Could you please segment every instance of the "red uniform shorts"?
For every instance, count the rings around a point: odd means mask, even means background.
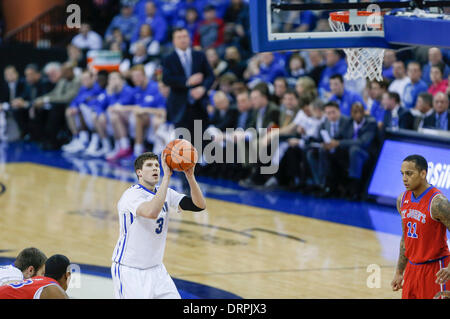
[[[450,261],[450,256],[445,256],[433,261],[417,264],[410,262],[407,264],[404,275],[404,281],[402,291],[402,299],[431,299],[440,291],[450,290],[450,281],[442,285],[436,284],[436,273],[441,269],[447,267]]]

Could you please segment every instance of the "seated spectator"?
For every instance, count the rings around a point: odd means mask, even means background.
[[[425,64],[422,69],[422,79],[429,87],[432,83],[432,80],[430,76],[431,67],[439,63],[444,63],[443,78],[447,78],[450,74],[450,66],[446,65],[443,59],[443,55],[441,49],[434,47],[428,49],[428,63]]]
[[[313,11],[309,10],[305,10],[301,11],[289,11],[287,17],[287,21],[285,21],[282,32],[306,32],[314,30],[316,26],[317,18]],[[291,3],[302,3],[302,0],[292,0]]]
[[[36,98],[50,92],[53,87],[48,81],[47,79],[42,76],[37,64],[30,64],[25,67],[25,87],[21,96],[16,97],[11,103],[12,112],[21,132],[21,138],[35,140],[35,136],[30,135],[30,123],[29,110]]]
[[[273,52],[263,52],[254,56],[250,61],[248,67],[244,73],[244,78],[249,82],[247,86],[252,87],[261,82],[270,83],[274,82],[275,78],[285,76],[285,71],[283,66],[275,60]]]
[[[364,181],[362,180],[364,164],[371,158],[375,158],[377,154],[377,125],[374,118],[365,114],[363,105],[356,101],[351,108],[351,120],[344,130],[343,135],[341,140],[332,141],[328,147],[330,149],[334,146],[344,150],[348,159],[348,166],[341,168],[345,170],[348,167],[348,175],[349,179],[346,185],[347,192],[346,197],[355,200],[360,200],[364,189]]]
[[[86,70],[81,74],[81,86],[77,95],[72,101],[66,110],[65,115],[67,124],[72,136],[71,142],[61,147],[62,151],[69,153],[77,153],[81,151],[85,151],[85,155],[89,155],[98,149],[97,145],[99,142],[98,134],[95,133],[95,127],[93,114],[96,101],[98,96],[105,91],[107,80],[107,75],[103,71],[96,76],[92,71]],[[89,133],[89,132],[93,132],[91,139]],[[91,142],[88,147],[89,140]],[[98,76],[98,81],[96,81],[97,76]]]
[[[329,100],[332,101],[336,101],[339,105],[340,110],[343,115],[350,116],[351,110],[351,106],[356,102],[360,102],[365,108],[365,104],[362,97],[360,95],[345,88],[343,76],[339,74],[335,74],[330,77],[330,81],[329,86],[331,90],[332,95]]]
[[[253,109],[249,94],[249,92],[245,90],[240,92],[236,94],[236,103],[239,114],[236,124],[236,128],[241,128],[245,130],[250,127],[252,116],[253,118]]]
[[[313,139],[317,140],[319,127],[325,121],[325,117],[323,116],[322,103],[318,98],[313,102],[304,104],[296,114],[292,122],[284,126],[280,126],[279,135],[281,141],[279,147],[273,157],[273,164],[279,164],[279,168],[276,174],[265,183],[265,187],[270,187],[275,185],[286,186],[291,190],[302,189],[306,186],[307,178],[310,172],[306,157],[306,151],[311,140]]]
[[[112,35],[105,39],[105,47],[110,50],[113,51],[120,51],[122,54],[122,56],[126,56],[128,53],[129,41],[126,40],[120,28],[117,27],[112,29],[111,34]]]
[[[250,151],[253,154],[259,154],[256,151],[259,139],[266,134],[268,130],[275,127],[279,127],[279,122],[280,112],[278,106],[271,102],[270,103],[270,98],[268,86],[264,83],[260,83],[251,90],[250,96],[254,111],[249,127],[256,129],[256,136],[249,137],[250,143]],[[262,166],[267,165],[267,163],[262,163],[259,161],[256,163],[252,163],[252,172],[250,177],[242,182],[242,185],[246,186],[257,185],[263,185],[266,181],[267,176],[261,174],[260,170]]]
[[[410,81],[409,77],[406,75],[406,71],[404,62],[400,60],[393,62],[393,73],[394,79],[390,84],[388,88],[388,91],[398,93],[402,101],[403,101],[404,97],[403,96],[405,89],[406,86]]]
[[[407,113],[407,109],[401,106],[400,98],[398,94],[394,92],[383,92],[382,103],[383,107],[385,110],[383,121],[383,127],[382,125],[383,130],[388,129],[396,129],[405,127],[404,120],[405,119],[404,115]]]
[[[158,90],[158,86],[156,82],[150,80],[146,77],[144,65],[136,65],[131,70],[131,77],[134,87],[133,93],[131,101],[126,101],[130,104],[118,104],[108,107],[108,114],[114,129],[114,134],[120,142],[117,152],[107,155],[106,159],[113,161],[129,156],[133,154],[137,156],[143,152],[143,138],[141,143],[138,142],[134,144],[134,152],[131,147],[130,142],[130,132],[133,136],[135,133],[135,128],[129,120],[134,120],[134,111],[139,108],[147,102],[153,100]]]
[[[284,95],[288,89],[289,87],[287,81],[285,77],[277,77],[274,81],[274,83],[273,100],[275,104],[280,105],[282,101]]]
[[[134,89],[130,86],[127,85],[122,75],[118,72],[111,72],[108,77],[108,83],[106,88],[106,92],[102,93],[98,96],[94,106],[95,112],[94,121],[96,130],[101,142],[101,147],[96,152],[92,152],[90,155],[94,157],[102,157],[111,154],[115,154],[119,151],[122,143],[122,147],[126,146],[126,141],[121,141],[119,135],[113,128],[107,112],[108,108],[115,105],[129,105],[133,103],[133,97]],[[114,135],[115,144],[113,149],[109,139],[110,135]]]
[[[375,119],[380,129],[382,126],[385,111],[381,103],[383,95],[387,90],[387,81],[379,81],[373,80],[369,82],[369,93],[368,91],[369,98],[367,103],[369,107],[367,108],[370,110],[366,110],[366,113],[371,115]]]
[[[20,77],[18,72],[15,66],[9,65],[4,68],[4,79],[1,84],[0,89],[0,106],[0,110],[10,110],[10,103],[15,99],[19,97],[23,94],[26,84],[23,78]]]
[[[119,29],[123,36],[125,41],[130,42],[137,32],[139,22],[137,17],[133,15],[133,7],[129,4],[125,2],[122,5],[121,9],[120,14],[115,16],[106,30],[105,35],[106,41],[111,42],[113,35],[113,29]]]
[[[433,111],[433,96],[427,92],[423,92],[419,94],[417,99],[416,104],[414,108],[409,110],[404,116],[404,124],[402,128],[416,131],[423,127],[423,122],[425,117],[429,116]]]
[[[140,107],[135,107],[133,111],[135,118],[135,131],[134,152],[134,156],[138,156],[145,151],[145,142],[147,141],[152,143],[153,147],[152,151],[157,154],[160,154],[168,143],[175,138],[174,136],[175,132],[166,124],[166,101],[169,91],[168,87],[162,82],[158,82],[158,90],[151,95],[147,95],[144,99]]]
[[[320,197],[339,195],[340,197],[339,183],[344,181],[345,177],[345,171],[340,168],[345,166],[348,162],[343,148],[339,148],[337,141],[343,139],[345,131],[350,120],[347,116],[341,114],[338,102],[330,101],[324,105],[326,120],[319,126],[319,136],[313,141],[321,143],[319,148],[313,145],[307,150],[306,155],[315,186],[320,190]]]
[[[313,79],[307,76],[303,76],[305,77],[300,77],[297,81],[295,87],[295,89],[300,99],[306,99],[310,101],[311,101],[315,100],[318,96],[317,86],[316,85]]]
[[[86,22],[82,23],[78,34],[72,38],[71,44],[78,48],[82,50],[98,50],[102,48],[103,44],[103,40],[101,36],[97,33],[91,29],[91,25]]]
[[[319,85],[323,70],[326,68],[325,60],[321,50],[313,50],[309,51],[308,50],[307,61],[307,71],[307,75],[313,79],[317,87]]]
[[[433,112],[423,120],[423,128],[429,128],[439,130],[450,131],[450,121],[449,102],[449,98],[447,94],[440,92],[435,94],[433,98]]]
[[[85,69],[87,65],[87,61],[81,49],[80,49],[72,44],[68,44],[66,48],[66,50],[68,58],[66,62],[67,62],[71,63],[74,67],[74,73],[76,77],[80,77],[82,73],[84,68]]]
[[[247,66],[245,61],[242,61],[240,53],[236,46],[230,46],[225,49],[225,54],[224,59],[227,64],[227,67],[226,72],[231,72],[235,74],[237,78],[242,79],[243,79],[243,75]]]
[[[148,78],[152,78],[155,72],[157,66],[157,62],[155,61],[153,57],[149,56],[147,52],[147,49],[144,43],[135,43],[135,52],[131,57],[123,59],[119,67],[120,72],[122,73],[127,80],[130,79],[131,70],[134,66],[138,65],[142,65],[144,67],[145,73]]]
[[[228,66],[226,61],[222,60],[219,56],[215,48],[211,47],[205,50],[206,57],[211,67],[216,78],[220,77],[222,75],[226,72]]]
[[[428,86],[426,84],[421,78],[421,65],[417,62],[413,61],[408,63],[407,72],[410,81],[405,87],[403,95],[403,106],[408,109],[414,107],[417,97],[421,92],[425,92],[428,90]]]
[[[139,19],[139,24],[136,33],[132,37],[132,41],[137,39],[139,35],[139,30],[143,24],[150,25],[152,32],[154,40],[160,43],[164,43],[167,35],[168,25],[163,15],[159,14],[158,9],[154,1],[147,1],[145,4],[145,15]]]
[[[230,101],[225,93],[221,91],[217,91],[214,95],[213,99],[214,99],[215,110],[211,119],[209,128],[213,127],[214,128],[220,131],[221,134],[224,134],[227,128],[236,128],[237,122],[239,116],[239,112],[236,107],[230,105]]]
[[[305,61],[301,55],[296,53],[291,55],[288,62],[287,76],[286,74],[288,85],[291,87],[295,87],[295,85],[299,77],[307,75],[306,74],[306,70]]]
[[[62,65],[60,72],[61,76],[57,82],[54,89],[48,93],[35,99],[31,109],[33,115],[32,121],[35,131],[40,133],[41,136],[42,148],[47,150],[58,149],[61,145],[58,135],[64,127],[65,119],[65,111],[70,102],[75,98],[80,88],[80,81],[74,76],[73,67],[71,64],[66,63]]]
[[[225,25],[222,19],[216,16],[216,8],[212,5],[207,5],[204,9],[203,14],[204,16],[204,20],[200,21],[198,28],[193,39],[193,44],[194,48],[201,49],[201,48],[205,49],[211,47],[218,48],[223,44],[224,40],[224,29]]]
[[[385,50],[384,54],[382,70],[382,74],[383,78],[385,78],[389,80],[393,80],[394,78],[393,69],[393,65],[397,60],[396,55],[394,50]]]
[[[443,75],[445,63],[439,62],[431,67],[430,72],[430,76],[432,84],[430,86],[428,90],[429,93],[433,95],[433,96],[439,92],[441,92],[445,93],[449,84],[447,79],[443,78],[444,74]]]
[[[153,36],[153,30],[149,24],[141,24],[139,31],[139,38],[133,42],[132,42],[130,46],[129,53],[133,55],[136,53],[136,47],[139,43],[144,45],[148,56],[156,58],[160,56],[160,43]]]
[[[336,74],[340,74],[340,75],[344,76],[347,71],[347,64],[345,59],[341,51],[337,50],[326,50],[325,52],[326,64],[326,68],[322,71],[320,79],[319,86],[318,84],[319,95],[322,99],[327,100],[331,97],[332,94],[330,90],[330,77]]]
[[[195,7],[190,7],[186,9],[186,14],[178,19],[174,26],[177,28],[184,28],[189,31],[188,32],[190,36],[191,39],[193,39],[195,35],[200,22],[199,13]]]

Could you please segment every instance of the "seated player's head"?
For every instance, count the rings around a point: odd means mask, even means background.
[[[136,65],[131,68],[131,82],[132,80],[134,86],[139,87],[137,86],[143,87],[147,82],[147,78],[145,73],[145,69],[143,65]]]
[[[402,179],[406,190],[411,190],[411,191],[415,190],[419,188],[427,183],[426,179],[428,170],[428,164],[426,160],[423,156],[419,155],[410,155],[404,159],[402,163],[401,168]]]
[[[63,255],[57,254],[48,258],[45,264],[45,276],[56,280],[63,289],[67,290],[70,280],[71,273],[69,268],[70,262],[68,258]]]
[[[22,271],[25,280],[26,279],[36,276],[42,276],[45,271],[45,263],[47,259],[46,255],[41,251],[37,248],[31,247],[32,248],[27,248],[21,251],[17,257],[14,263],[15,267]]]
[[[352,104],[351,111],[351,116],[353,120],[357,123],[360,123],[363,119],[365,114],[364,107],[361,102],[356,102]]]
[[[327,118],[329,122],[335,122],[339,120],[341,114],[340,109],[338,103],[334,102],[335,101],[330,101],[324,105],[324,111]]]
[[[147,152],[142,154],[135,160],[134,164],[135,172],[140,183],[144,182],[149,185],[155,185],[158,183],[160,175],[160,167],[157,155],[151,152]]]

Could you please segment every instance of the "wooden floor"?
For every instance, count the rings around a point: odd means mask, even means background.
[[[400,237],[395,235],[228,202],[207,198],[208,213],[184,213],[171,216],[164,263],[172,277],[216,287],[246,298],[400,298],[400,293],[391,292],[390,285],[394,270]],[[73,171],[29,163],[7,163],[0,166],[0,182],[6,186],[6,191],[0,197],[0,250],[10,250],[0,256],[14,257],[23,248],[33,246],[40,248],[49,256],[55,253],[66,254],[72,262],[109,267],[119,231],[116,204],[122,193],[131,184],[112,179],[81,174]],[[368,288],[367,281],[372,272],[368,272],[368,266],[374,264],[380,266],[380,288]]]

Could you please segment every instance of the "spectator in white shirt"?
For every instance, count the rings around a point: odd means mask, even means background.
[[[103,45],[103,41],[101,36],[96,32],[91,30],[91,26],[87,23],[82,23],[80,29],[79,33],[72,40],[72,44],[80,49],[85,50],[85,49],[92,50],[96,50],[101,49]]]
[[[405,87],[410,81],[410,80],[406,73],[406,70],[404,62],[399,60],[400,61],[395,61],[393,65],[393,71],[394,79],[391,83],[388,88],[388,91],[393,92],[395,92],[399,94],[401,100],[403,100],[403,95]]]

